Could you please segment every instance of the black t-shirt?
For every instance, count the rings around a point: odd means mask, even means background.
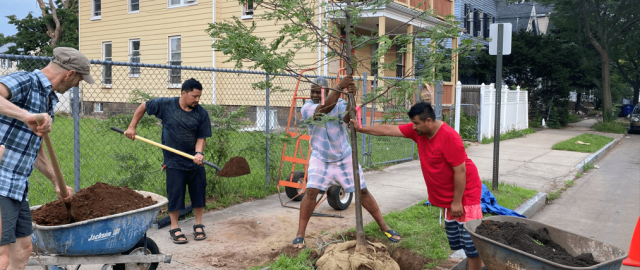
[[[162,144],[181,151],[194,156],[197,139],[212,137],[211,125],[208,113],[202,106],[198,105],[191,111],[185,111],[180,106],[178,97],[172,98],[157,98],[146,102],[146,110],[149,115],[153,115],[162,120]],[[186,170],[192,170],[196,169],[200,166],[196,164],[192,160],[165,150],[163,150],[164,162],[168,168]]]

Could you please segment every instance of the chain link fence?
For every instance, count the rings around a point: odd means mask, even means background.
[[[120,134],[110,130],[111,126],[125,130],[130,123],[133,113],[140,103],[156,97],[180,97],[182,81],[193,78],[201,82],[203,89],[200,104],[208,110],[212,121],[213,136],[207,140],[205,159],[222,166],[233,156],[244,156],[252,169],[251,175],[226,179],[215,177],[215,170],[207,167],[207,197],[231,199],[257,197],[265,192],[275,192],[283,146],[287,139],[284,135],[289,119],[293,127],[306,132],[306,125],[302,119],[300,109],[306,100],[292,101],[293,91],[298,83],[298,76],[293,74],[269,75],[263,72],[228,70],[198,67],[91,60],[91,72],[96,84],[81,83],[80,88],[73,88],[58,96],[60,100],[55,109],[56,115],[51,136],[66,182],[77,190],[102,182],[166,195],[165,175],[161,170],[163,159],[161,149],[139,141],[132,141]],[[368,136],[363,135],[358,138],[359,153],[363,167],[417,159],[415,144],[409,139]],[[0,60],[13,62],[12,68],[0,68],[0,77],[18,71],[30,71],[43,68],[50,62],[50,58],[19,55],[0,54]],[[31,205],[37,205],[57,199],[52,184],[35,169],[30,179],[29,201]],[[393,100],[380,104],[374,103],[363,107],[363,125],[381,124],[385,111],[401,106],[408,109],[419,97],[409,100]],[[145,114],[137,128],[138,135],[157,142],[161,141],[161,122],[154,117]],[[364,76],[356,79],[361,83],[358,104],[375,86],[376,78]],[[299,96],[310,96],[310,80],[304,79],[299,82]],[[254,85],[268,80],[272,86],[265,91]],[[284,163],[283,177],[287,176],[291,165]],[[329,77],[330,85],[335,86],[335,77]],[[397,119],[396,123],[405,123],[405,119]],[[295,108],[290,117],[292,103]]]

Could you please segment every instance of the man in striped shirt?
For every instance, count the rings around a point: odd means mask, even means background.
[[[5,145],[5,151],[0,164],[0,199],[2,230],[0,238],[0,270],[8,269],[24,269],[31,253],[31,215],[27,198],[29,186],[28,179],[35,167],[53,182],[59,197],[59,188],[67,188],[70,195],[73,190],[69,187],[57,187],[52,167],[44,152],[41,136],[51,131],[51,125],[54,115],[54,108],[58,100],[55,92],[64,93],[72,87],[78,86],[80,81],[84,80],[89,83],[95,82],[90,74],[90,64],[87,58],[74,48],[59,47],[53,50],[53,60],[47,67],[31,72],[19,71],[0,78],[0,145]],[[46,120],[39,126],[35,119],[37,114],[42,114]]]

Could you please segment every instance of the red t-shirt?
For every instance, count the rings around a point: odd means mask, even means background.
[[[473,162],[468,158],[461,138],[457,132],[444,122],[433,138],[430,139],[426,136],[419,136],[413,128],[413,124],[409,124],[401,125],[398,127],[405,137],[409,138],[417,143],[421,166],[428,192],[428,198],[430,203],[435,206],[445,208],[450,208],[453,201],[454,191],[454,174],[453,167],[460,165],[464,162],[466,165],[466,185],[462,200],[462,205],[471,205],[480,204],[482,187],[477,168]]]

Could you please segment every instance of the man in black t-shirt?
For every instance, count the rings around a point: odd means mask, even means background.
[[[212,136],[211,125],[208,113],[203,107],[198,104],[202,93],[202,84],[193,78],[183,83],[180,97],[168,98],[156,98],[141,104],[134,114],[132,121],[125,134],[129,138],[134,140],[136,135],[135,128],[145,112],[150,115],[154,115],[162,121],[162,144],[195,156],[193,161],[163,149],[164,164],[166,168],[166,181],[168,204],[171,222],[171,230],[169,231],[174,243],[179,244],[188,243],[187,239],[178,226],[179,211],[185,209],[185,192],[187,185],[195,215],[194,235],[196,241],[205,240],[206,236],[202,220],[205,204],[206,177],[203,165],[203,153],[206,143],[205,139]]]

